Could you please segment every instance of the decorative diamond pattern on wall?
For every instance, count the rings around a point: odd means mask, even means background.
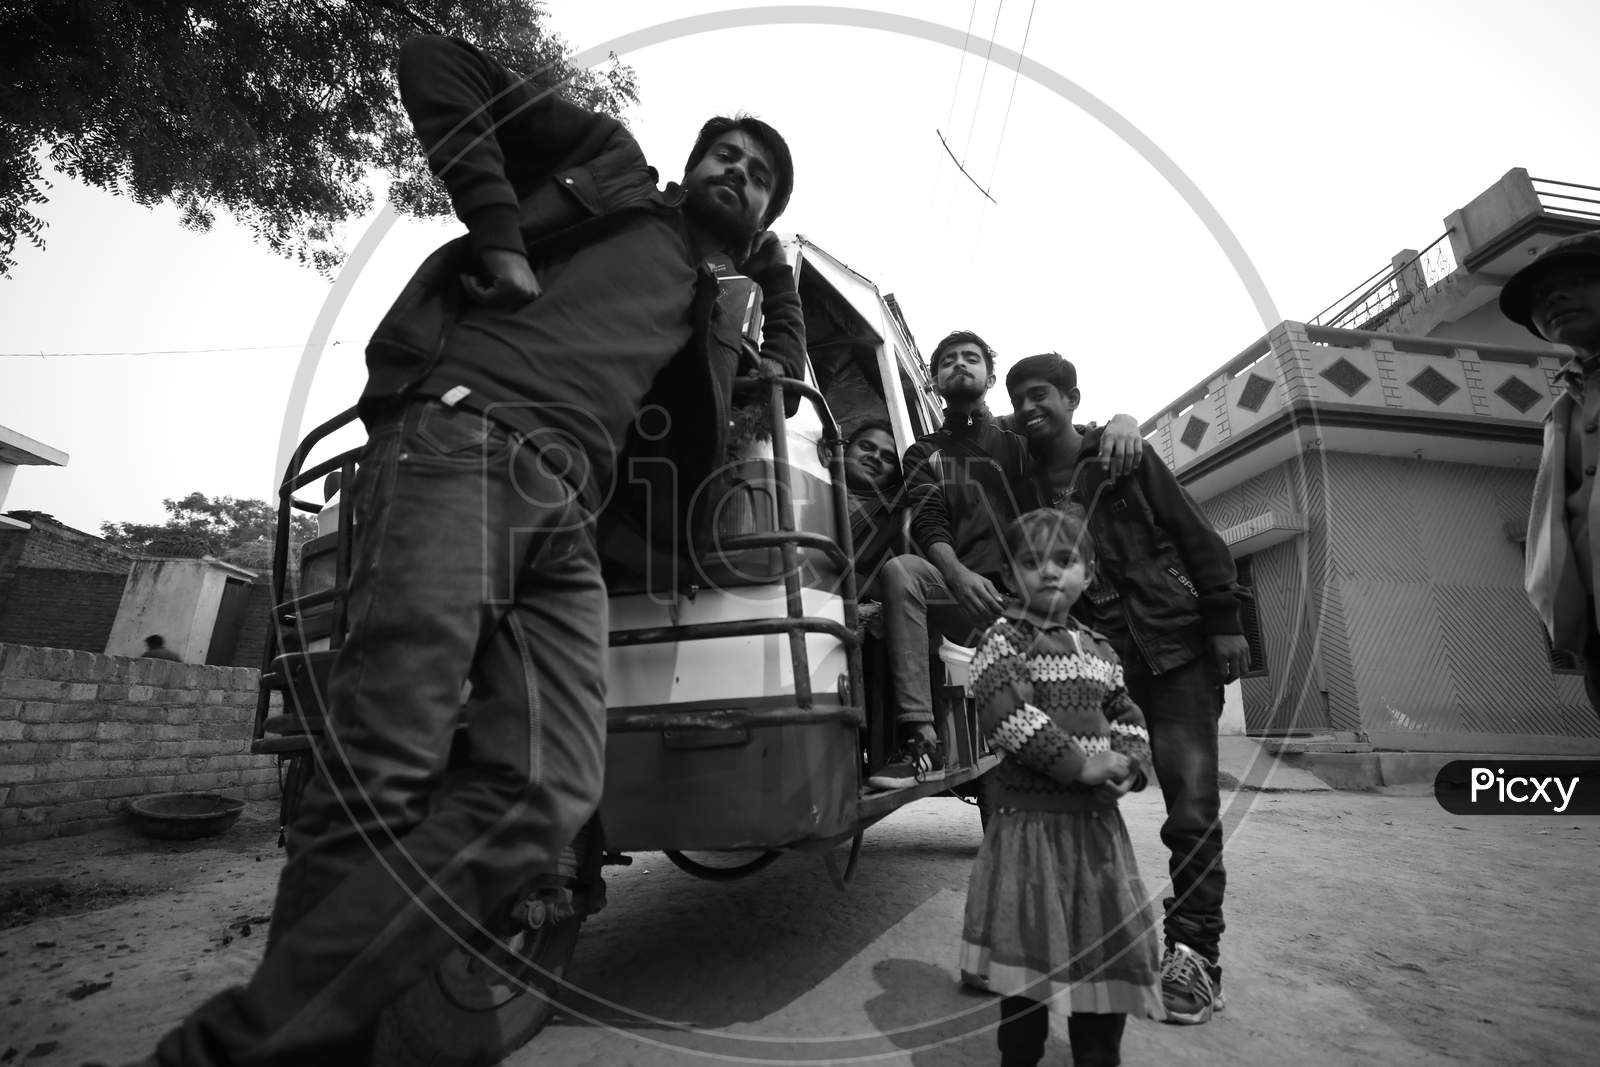
[[[1198,416],[1191,416],[1180,438],[1181,442],[1192,451],[1198,448],[1211,424]]]
[[[1246,384],[1238,399],[1238,405],[1254,413],[1259,411],[1270,392],[1271,386],[1271,380],[1261,375],[1253,373],[1248,376]]]
[[[1509,377],[1495,390],[1495,394],[1522,413],[1526,413],[1542,399],[1541,394],[1516,375]]]
[[[1371,377],[1342,357],[1321,372],[1321,376],[1349,396],[1353,397],[1366,385],[1371,381]]]
[[[1461,388],[1431,367],[1428,367],[1408,381],[1409,386],[1437,405],[1441,404]]]

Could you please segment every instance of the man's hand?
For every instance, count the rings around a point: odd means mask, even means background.
[[[1134,472],[1139,466],[1143,456],[1144,440],[1140,433],[1139,424],[1131,415],[1119,414],[1111,419],[1103,432],[1099,450],[1100,461],[1106,466],[1112,478],[1117,478]]]
[[[753,240],[750,251],[735,267],[742,273],[754,278],[775,266],[786,263],[781,241],[777,235],[771,231],[764,231]]]
[[[461,275],[461,282],[470,299],[479,304],[494,307],[513,307],[525,304],[538,297],[542,290],[525,256],[520,253],[502,249],[488,249],[482,255],[483,272],[488,278],[487,285],[482,278],[467,274]]]
[[[972,618],[987,623],[997,617],[1004,607],[1004,599],[1001,593],[989,579],[958,564],[953,573],[946,575],[946,584],[959,606]]]
[[[1103,782],[1094,787],[1094,793],[1098,798],[1108,801],[1115,801],[1130,791],[1137,781],[1138,774],[1131,772],[1121,777]]]
[[[1228,684],[1238,679],[1250,665],[1248,643],[1244,635],[1232,634],[1208,636],[1209,650],[1214,664],[1223,684]]]
[[[778,360],[768,357],[760,357],[756,366],[752,367],[746,374],[747,377],[768,380],[781,377],[787,377],[787,368]]]
[[[1130,777],[1131,763],[1125,754],[1113,751],[1094,753],[1087,758],[1079,775],[1079,781],[1089,786],[1098,786],[1104,783]]]

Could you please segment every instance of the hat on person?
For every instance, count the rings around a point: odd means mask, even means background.
[[[1531,313],[1532,293],[1535,283],[1555,268],[1563,266],[1589,265],[1600,268],[1600,232],[1588,232],[1559,240],[1546,247],[1534,260],[1511,277],[1499,293],[1499,306],[1505,316],[1543,339],[1533,324]]]

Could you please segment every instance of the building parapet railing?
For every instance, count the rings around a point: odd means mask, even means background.
[[[1396,307],[1404,304],[1454,272],[1457,266],[1448,231],[1435,239],[1426,249],[1376,272],[1310,320],[1310,324],[1339,328],[1360,328],[1379,321]]]
[[[1140,428],[1175,469],[1298,402],[1323,403],[1450,417],[1480,417],[1537,425],[1556,390],[1555,373],[1566,357],[1549,350],[1339,328],[1290,321],[1280,324],[1146,420]]]
[[[1589,219],[1600,219],[1600,211],[1595,210],[1600,204],[1600,188],[1574,183],[1550,179],[1530,178],[1535,194],[1541,206],[1546,212]]]

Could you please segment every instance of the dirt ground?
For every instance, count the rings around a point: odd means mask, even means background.
[[[1424,789],[1374,793],[1232,793],[1229,811],[1229,1010],[1207,1027],[1130,1026],[1125,1062],[1337,1065],[1349,1063],[1588,1064],[1600,1045],[1600,1008],[1593,999],[1600,961],[1600,819],[1571,817],[1464,818],[1443,812]],[[711,1027],[778,1028],[786,1012],[798,1034],[862,1006],[877,1024],[933,1009],[939,997],[961,1002],[945,957],[978,830],[969,809],[950,799],[914,804],[869,832],[860,881],[847,897],[832,893],[814,860],[727,887],[696,883],[649,854],[609,876],[613,905],[587,928],[570,976],[589,990]],[[196,1002],[249,974],[259,956],[279,865],[275,804],[256,802],[226,836],[205,842],[153,842],[121,829],[0,849],[0,1064],[120,1063],[142,1054]],[[655,1052],[624,1032],[603,1031],[568,1020],[513,1059],[517,1063],[682,1063],[697,1060],[687,1047]],[[955,1040],[849,1058],[923,1065],[993,1062],[992,1035],[972,1033]],[[1152,891],[1162,883],[1159,798],[1151,793],[1124,806]],[[885,966],[925,980],[921,1001],[897,1006],[884,1001]],[[702,977],[686,984],[676,970],[692,946]],[[811,1019],[793,1015],[801,1003],[816,1005]],[[1065,1047],[1052,1042],[1052,1062],[1065,1062]],[[787,975],[763,986],[753,974]]]

